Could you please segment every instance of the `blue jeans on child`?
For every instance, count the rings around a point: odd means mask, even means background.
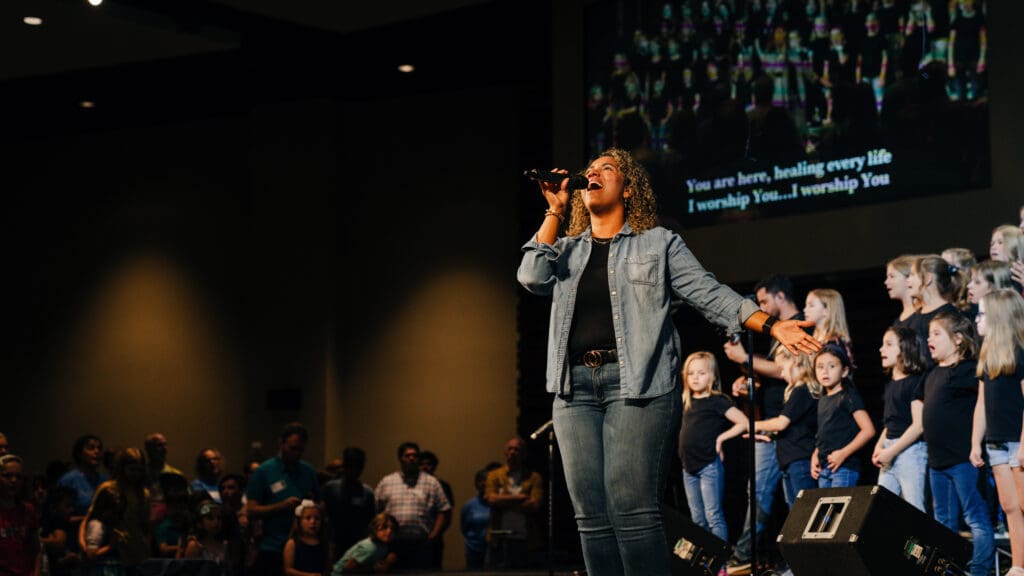
[[[619,365],[611,363],[594,368],[574,365],[571,369],[571,393],[564,397],[556,395],[553,404],[553,423],[560,450],[567,487],[574,509],[587,570],[590,576],[643,576],[670,574],[670,551],[663,528],[660,506],[677,434],[681,423],[681,394],[678,388],[652,399],[630,400],[620,397]]]
[[[812,477],[810,473],[810,458],[793,461],[789,463],[782,472],[783,484],[785,498],[788,506],[792,508],[796,498],[800,491],[807,489],[814,489],[818,488],[817,480]]]
[[[703,528],[711,531],[714,535],[723,540],[728,541],[728,528],[726,523],[722,504],[724,496],[725,476],[722,460],[716,457],[714,461],[705,466],[693,475],[683,470],[684,487],[692,519],[695,523]]]
[[[878,485],[886,488],[920,510],[925,512],[925,490],[927,470],[927,444],[923,441],[919,441],[906,448],[887,466],[881,467],[878,477]],[[898,440],[886,438],[883,442],[883,448],[887,448]]]
[[[965,521],[971,531],[974,549],[970,569],[971,576],[987,576],[994,566],[994,548],[992,520],[990,515],[977,487],[978,471],[970,462],[965,462],[940,470],[929,468],[929,477],[933,498],[935,519],[954,532],[959,532],[960,511],[962,510]]]
[[[859,478],[859,471],[853,469],[842,465],[835,473],[823,465],[819,474],[818,483],[818,488],[851,487],[856,486]]]

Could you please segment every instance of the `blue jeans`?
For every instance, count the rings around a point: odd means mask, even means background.
[[[757,509],[756,532],[759,537],[762,533],[772,509],[775,493],[781,481],[781,474],[778,464],[775,442],[765,442],[757,441],[755,445],[755,481]],[[737,558],[745,561],[751,559],[750,509],[748,505],[744,525],[744,529],[736,544],[733,555]]]
[[[823,465],[819,474],[818,483],[818,488],[847,487],[851,487],[856,486],[859,479],[859,471],[853,469],[842,465],[835,473]]]
[[[691,474],[684,469],[683,474],[684,486],[688,504],[693,522],[705,529],[709,530],[716,536],[723,540],[728,541],[728,530],[722,505],[725,485],[724,467],[721,459],[716,457],[714,461],[705,466],[696,473]]]
[[[994,566],[994,547],[992,522],[991,517],[977,487],[978,470],[968,462],[964,462],[941,470],[929,468],[929,477],[933,498],[935,519],[954,532],[959,532],[960,513],[962,509],[965,521],[971,531],[974,549],[970,569],[971,576],[987,576]]]
[[[660,507],[676,438],[681,422],[681,394],[678,386],[669,393],[651,399],[628,400],[621,397],[618,364],[610,363],[593,369],[583,366],[573,366],[570,373],[572,387],[569,396],[556,396],[553,403],[553,423],[560,450],[568,491],[573,504],[587,570],[591,576],[657,576],[670,574],[670,550],[664,533]]]
[[[790,462],[782,472],[783,484],[785,498],[788,505],[791,509],[800,490],[811,489],[816,489],[818,486],[817,481],[810,475],[810,458]]]
[[[927,465],[927,446],[925,442],[920,441],[908,447],[902,452],[887,466],[880,469],[878,477],[878,485],[886,488],[920,510],[925,512],[925,488]],[[886,438],[883,442],[883,448],[887,448],[898,440]]]

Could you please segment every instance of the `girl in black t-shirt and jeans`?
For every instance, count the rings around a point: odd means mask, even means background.
[[[851,362],[844,345],[829,341],[816,356],[814,363],[816,377],[825,394],[818,402],[818,424],[815,450],[811,457],[811,475],[818,480],[818,488],[856,486],[861,471],[856,453],[874,437],[875,429],[861,396],[853,386],[851,376]]]
[[[1001,506],[1005,514],[1011,550],[1012,567],[1007,574],[1011,576],[1024,576],[1024,463],[1024,298],[1012,289],[1001,289],[986,294],[980,299],[977,326],[979,334],[985,337],[979,357],[977,377],[981,379],[975,411],[970,460],[977,467],[984,465],[982,450],[984,446],[994,476]]]
[[[993,566],[994,552],[992,518],[978,488],[978,470],[970,463],[971,435],[967,432],[973,428],[973,416],[978,394],[978,380],[976,374],[977,337],[973,324],[959,313],[946,311],[938,313],[929,324],[928,348],[936,366],[929,371],[924,384],[923,423],[928,452],[930,482],[936,520],[954,532],[959,532],[960,510],[972,534],[974,551],[970,569],[971,576],[988,576]]]
[[[728,540],[728,530],[723,509],[724,487],[724,469],[722,459],[723,442],[747,432],[748,419],[733,403],[731,399],[721,393],[721,380],[714,355],[704,350],[688,355],[683,367],[683,411],[679,442],[679,454],[683,464],[684,488],[693,521],[723,540]]]

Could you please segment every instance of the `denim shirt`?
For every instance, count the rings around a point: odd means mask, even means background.
[[[681,376],[681,341],[672,319],[674,303],[685,301],[712,322],[732,333],[739,332],[741,323],[759,309],[756,303],[742,297],[703,268],[678,234],[659,226],[638,234],[627,223],[610,243],[608,276],[613,323],[623,397],[632,399],[653,398],[674,390]],[[591,235],[589,229],[577,236],[559,238],[553,245],[538,243],[535,234],[522,248],[524,255],[517,273],[517,280],[531,293],[544,296],[553,295],[548,337],[546,380],[548,393],[569,394],[568,344],[579,282],[591,254]]]

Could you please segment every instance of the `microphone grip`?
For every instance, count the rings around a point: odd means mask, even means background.
[[[567,190],[587,189],[588,181],[584,176],[578,174],[572,175],[567,175],[534,169],[524,171],[524,176],[532,180],[560,184],[563,180],[568,179]]]

